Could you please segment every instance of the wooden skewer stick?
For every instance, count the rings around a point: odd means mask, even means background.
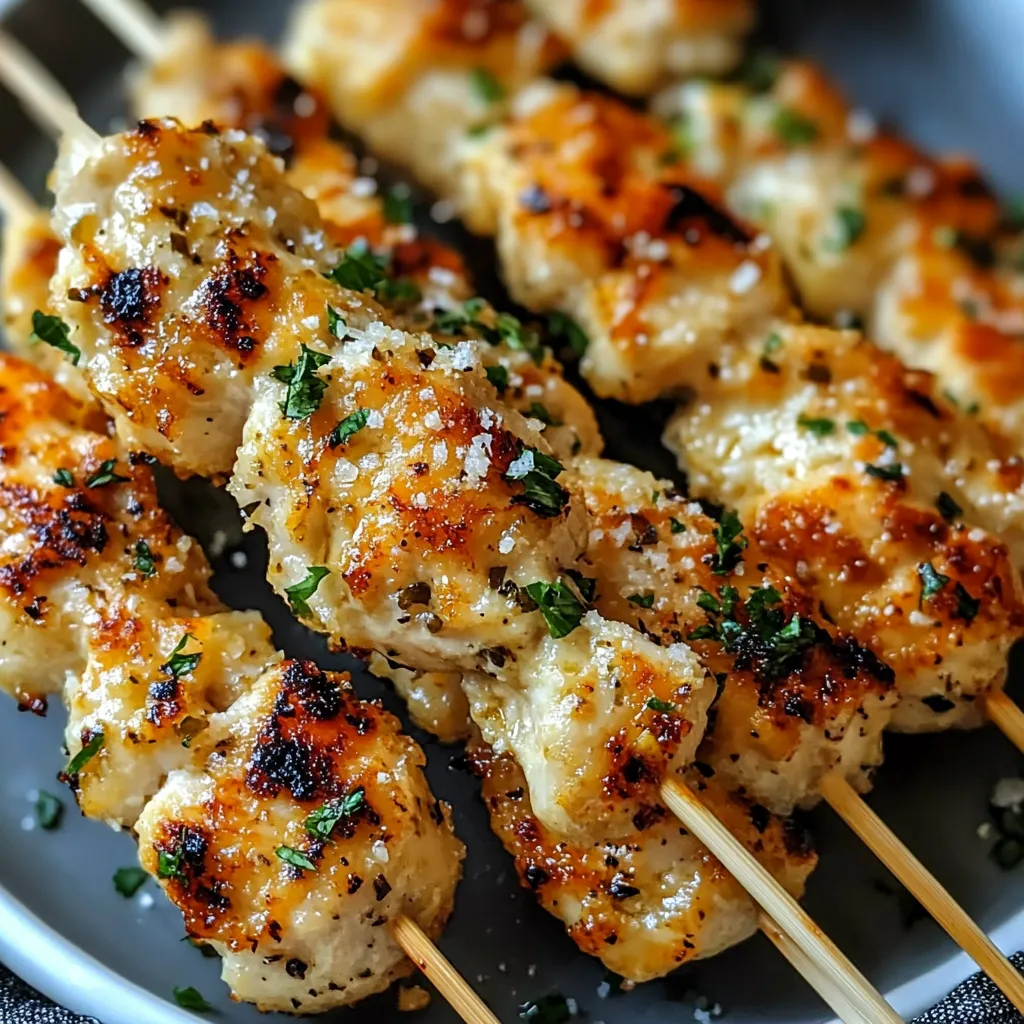
[[[28,221],[37,215],[38,208],[24,187],[5,165],[0,164],[0,210],[9,221]]]
[[[1017,1009],[1024,1012],[1024,978],[942,886],[867,804],[845,779],[833,774],[823,780],[821,791],[827,802],[924,907],[957,944],[969,954]]]
[[[133,0],[83,0],[84,4],[114,33],[131,52],[146,62],[153,62],[163,50],[161,22],[157,16],[146,4]]]
[[[690,788],[677,779],[671,778],[662,782],[661,797],[673,813],[713,854],[761,906],[803,957],[802,964],[816,971],[816,989],[823,994],[838,996],[837,1003],[829,1005],[846,1020],[894,1023],[902,1020],[852,963],[818,927],[797,902],[705,806]],[[852,1010],[856,1015],[848,1018]]]
[[[424,973],[467,1024],[501,1024],[497,1018],[415,921],[403,914],[392,922],[393,933],[398,944],[414,964]],[[47,80],[22,91],[21,81],[12,81],[8,76],[11,65],[0,56],[0,76],[28,106],[33,116],[39,117],[47,128],[56,134],[67,133],[80,137],[95,135],[80,119],[76,109],[60,88]],[[5,168],[0,175],[0,204],[4,204],[18,192],[25,200],[25,208],[30,216],[34,206]],[[16,186],[8,193],[4,188],[3,183],[6,178]],[[0,54],[9,41],[0,37]],[[20,199],[10,207],[12,214],[16,205],[21,210]],[[29,91],[35,99],[29,104]],[[18,66],[25,66],[19,57]],[[60,118],[54,117],[59,108]]]
[[[1021,752],[1024,752],[1024,711],[1002,690],[992,692],[986,697],[985,705],[988,716],[991,720]]]
[[[24,105],[29,113],[36,121],[49,130],[88,142],[98,142],[99,137],[80,117],[73,101],[43,65],[17,41],[4,32],[0,32],[0,75],[7,86]]]

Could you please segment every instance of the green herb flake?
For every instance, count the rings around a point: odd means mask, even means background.
[[[307,601],[316,593],[320,583],[330,572],[329,568],[322,566],[312,566],[307,569],[306,577],[299,582],[284,589],[293,613],[300,617],[308,617],[312,614]]]
[[[477,67],[470,70],[470,85],[477,98],[484,103],[489,104],[500,102],[505,96],[505,89],[492,72],[485,68]]]
[[[413,219],[413,209],[410,189],[404,185],[396,185],[388,190],[383,201],[383,212],[385,220],[390,224],[403,225],[411,223]]]
[[[750,53],[745,59],[738,72],[739,79],[753,94],[761,94],[769,92],[773,87],[780,73],[782,65],[779,56],[770,50],[761,50]]]
[[[74,757],[69,761],[62,774],[63,778],[67,780],[75,780],[86,765],[99,753],[105,742],[105,736],[101,729],[92,733],[89,739]]]
[[[376,293],[381,302],[387,305],[408,305],[418,303],[422,298],[422,290],[414,281],[403,278],[386,278],[376,287]]]
[[[331,450],[344,444],[367,425],[369,417],[369,410],[360,408],[343,418],[333,429],[329,437],[328,443]]]
[[[499,395],[503,395],[507,389],[509,381],[509,373],[507,368],[499,364],[486,367],[485,371],[487,379],[495,388]]]
[[[332,306],[329,303],[326,308],[328,329],[329,333],[336,338],[340,339],[344,338],[347,332],[347,324],[343,316]]]
[[[300,347],[300,355],[296,363],[273,367],[272,372],[273,378],[288,385],[285,400],[278,404],[282,412],[288,419],[301,420],[313,414],[319,407],[328,383],[317,375],[316,371],[330,360],[330,356],[316,351],[303,344]]]
[[[53,478],[54,483],[65,488],[73,488],[75,485],[74,477],[69,469],[61,467],[55,472]]]
[[[674,517],[670,517],[670,532],[673,534],[677,534],[685,532],[686,528],[685,524],[676,518]]]
[[[308,815],[305,822],[305,828],[311,835],[325,841],[329,840],[338,822],[355,814],[366,806],[364,787],[360,786],[339,800],[329,801]]]
[[[49,831],[58,828],[63,812],[63,803],[58,797],[46,791],[40,790],[37,795],[34,805],[35,820],[41,829]]]
[[[372,252],[365,243],[356,243],[348,248],[341,262],[325,276],[341,286],[355,291],[374,290],[387,278],[387,263]]]
[[[119,867],[113,875],[113,884],[116,891],[125,898],[132,898],[149,878],[148,873],[143,869],[137,866]]]
[[[742,558],[742,553],[748,545],[747,539],[743,536],[743,526],[735,511],[726,509],[723,513],[713,532],[717,548],[711,564],[712,572],[716,575],[727,575],[738,566]]]
[[[156,569],[153,555],[147,543],[143,540],[139,540],[135,545],[134,556],[134,568],[145,578],[149,578],[155,575]]]
[[[828,241],[828,248],[837,252],[845,251],[855,244],[863,234],[866,228],[867,220],[863,211],[855,207],[843,205],[837,208],[835,212],[835,228]]]
[[[539,581],[527,585],[524,589],[537,605],[546,622],[550,635],[555,639],[560,639],[570,634],[581,622],[585,609],[570,588],[560,581],[552,583]]]
[[[828,418],[813,418],[800,413],[797,422],[799,426],[820,438],[828,436],[834,433],[835,429],[835,425],[834,421]]]
[[[116,459],[110,459],[102,462],[97,472],[88,477],[85,482],[85,486],[91,489],[106,486],[113,483],[128,482],[130,478],[119,475],[115,472],[116,463]]]
[[[184,831],[182,837],[179,841],[179,845],[173,852],[158,850],[157,876],[162,879],[169,880],[187,881],[182,865],[184,854]]]
[[[652,608],[655,600],[655,593],[651,590],[640,593],[635,593],[627,597],[628,602],[643,608],[648,609]]]
[[[575,320],[565,314],[556,312],[550,315],[547,322],[549,335],[552,339],[563,342],[576,358],[581,358],[586,352],[589,345],[589,339],[587,335]]]
[[[646,703],[646,708],[661,713],[670,713],[676,711],[676,704],[656,698],[651,698]]]
[[[507,482],[517,482],[522,484],[523,492],[512,498],[512,504],[524,504],[532,511],[545,518],[552,518],[560,515],[570,498],[569,492],[555,481],[564,468],[557,460],[529,446],[520,445],[518,456],[509,466],[502,478]]]
[[[954,589],[954,594],[957,600],[956,617],[962,619],[968,623],[972,622],[980,610],[981,600],[971,596],[961,583],[957,582]]]
[[[865,472],[871,477],[888,482],[900,482],[904,474],[904,466],[899,462],[886,465],[865,464]]]
[[[183,653],[185,647],[190,640],[197,642],[192,634],[186,633],[179,641],[171,653],[166,663],[160,666],[161,671],[165,672],[175,679],[194,672],[202,658],[202,652],[190,654]]]
[[[199,1013],[211,1012],[213,1008],[193,986],[183,987],[175,986],[172,991],[175,1002],[181,1008]]]
[[[922,583],[922,588],[919,606],[926,600],[936,595],[948,584],[950,577],[940,573],[929,563],[922,563],[917,566],[917,571]]]
[[[936,507],[943,519],[948,522],[952,522],[963,515],[963,509],[948,493],[943,491],[939,495],[936,501]]]
[[[46,314],[39,310],[35,310],[32,315],[32,323],[33,329],[29,340],[34,343],[42,342],[63,352],[69,356],[72,364],[77,366],[81,356],[81,350],[70,341],[70,328],[61,318]]]
[[[855,436],[863,436],[869,433],[870,429],[864,421],[860,420],[853,421],[849,421],[846,425],[848,432]]]
[[[562,421],[554,419],[548,409],[541,403],[535,401],[531,403],[527,413],[528,416],[538,420],[547,426],[557,427],[562,425]]]
[[[275,853],[278,858],[293,867],[304,870],[317,871],[315,863],[311,860],[307,854],[300,850],[287,846],[283,845],[276,848]]]
[[[772,121],[772,127],[777,137],[787,146],[802,146],[813,142],[819,137],[819,130],[817,124],[802,114],[788,107],[780,107]]]

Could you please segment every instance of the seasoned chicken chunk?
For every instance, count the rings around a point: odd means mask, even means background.
[[[63,695],[69,712],[65,741],[72,758],[97,745],[96,753],[67,780],[74,786],[82,813],[117,827],[130,827],[172,770],[189,766],[194,757],[191,747],[216,712],[224,711],[248,690],[271,662],[279,659],[270,640],[270,628],[256,611],[152,617],[152,608],[126,603],[103,611],[89,631],[88,664],[81,676],[69,674]]]
[[[508,98],[559,60],[564,50],[538,21],[531,20],[519,0],[378,0],[370,5],[360,0],[306,0],[296,6],[285,47],[285,61],[299,79],[321,90],[327,97],[341,125],[364,136],[371,147],[386,158],[411,169],[418,179],[441,193],[453,193],[458,171],[457,152],[465,135],[494,123],[504,114]]]
[[[523,886],[533,891],[541,905],[564,923],[567,932],[582,951],[599,958],[610,970],[630,980],[645,981],[665,975],[682,963],[715,955],[756,932],[759,908],[703,846],[662,809],[638,821],[635,833],[619,840],[577,846],[546,828],[534,816],[521,772],[510,757],[494,757],[483,745],[473,751],[476,769],[483,777],[483,796],[491,817],[491,825],[514,860]],[[790,893],[799,895],[816,861],[806,833],[791,823],[776,819],[760,808],[713,788],[710,783],[694,780],[702,798]]]
[[[5,454],[0,466],[0,614],[2,618],[0,685],[29,707],[46,707],[43,698],[64,688],[66,676],[79,674],[85,666],[89,630],[110,602],[136,603],[166,614],[176,608],[206,611],[219,607],[207,584],[210,571],[199,545],[181,533],[160,508],[151,471],[144,459],[126,457],[106,431],[106,419],[91,405],[83,405],[37,368],[5,353],[0,356],[0,443]]]
[[[463,198],[473,230],[495,234],[505,280],[514,298],[531,309],[556,309],[574,318],[590,340],[580,368],[597,394],[637,403],[685,389],[691,376],[767,317],[788,307],[789,300],[774,252],[744,226],[728,217],[704,184],[663,158],[673,150],[672,136],[654,122],[613,99],[547,83],[522,96],[510,125],[479,139],[465,157]]]
[[[463,680],[474,722],[496,753],[512,752],[527,781],[534,814],[546,828],[574,843],[621,839],[634,830],[634,821],[659,809],[658,792],[662,780],[671,773],[683,771],[692,761],[704,730],[715,689],[694,653],[682,643],[660,648],[623,623],[606,621],[591,611],[566,638],[546,638],[535,651],[520,660],[518,679],[499,682],[470,673]]]
[[[435,938],[450,914],[465,849],[451,831],[449,810],[433,798],[422,773],[423,751],[399,731],[398,721],[375,704],[358,701],[345,676],[320,671],[312,663],[289,661],[269,670],[227,710],[211,717],[209,728],[194,741],[194,765],[174,772],[143,813],[137,827],[142,862],[182,911],[189,937],[212,946],[223,956],[223,977],[236,995],[266,1011],[321,1012],[373,995],[413,969],[388,927],[400,914],[409,916]]]
[[[896,729],[915,730],[976,725],[984,720],[983,695],[1004,683],[1008,648],[1021,633],[1020,458],[1001,459],[984,429],[961,415],[938,394],[933,378],[910,370],[854,334],[804,326],[782,326],[758,349],[698,387],[698,398],[671,421],[665,439],[687,469],[693,490],[735,507],[752,540],[814,596],[838,627],[884,658],[895,672],[900,699],[892,720]]]
[[[755,11],[751,0],[561,0],[526,0],[527,6],[568,44],[575,60],[590,73],[618,91],[643,96],[668,81],[691,75],[721,74],[730,70],[740,61],[742,37],[752,28]]]
[[[462,674],[457,672],[428,672],[405,668],[373,651],[368,662],[368,668],[373,675],[389,681],[403,699],[414,723],[444,743],[455,743],[466,739],[470,731],[469,705],[461,686]]]
[[[716,524],[694,504],[674,494],[671,485],[633,467],[596,458],[579,459],[572,469],[591,515],[590,540],[579,570],[594,577],[594,603],[603,616],[631,624],[670,650],[685,641],[719,684],[706,735],[696,757],[706,775],[783,815],[818,801],[818,785],[823,776],[836,770],[861,792],[868,788],[872,769],[882,761],[881,739],[895,700],[892,670],[850,636],[835,629],[790,574],[776,567],[728,514]],[[683,710],[671,699],[662,709],[670,720]]]

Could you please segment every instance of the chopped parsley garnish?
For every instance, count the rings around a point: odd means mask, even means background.
[[[571,633],[581,622],[585,609],[570,588],[560,581],[552,583],[539,581],[527,585],[524,589],[537,605],[546,622],[550,635],[556,640]]]
[[[495,388],[499,395],[503,395],[508,387],[509,379],[509,374],[507,368],[499,364],[486,367],[485,371],[487,379]]]
[[[939,495],[936,501],[936,506],[940,514],[947,522],[951,522],[963,515],[963,509],[948,493],[943,491]]]
[[[65,779],[72,780],[77,777],[89,761],[98,754],[105,742],[105,737],[102,730],[97,730],[92,733],[89,739],[75,756],[69,761],[62,774]]]
[[[366,426],[369,418],[369,410],[360,408],[342,419],[333,429],[329,437],[328,446],[333,449],[345,443],[352,437]]]
[[[780,349],[784,343],[782,338],[778,333],[772,332],[764,342],[760,359],[760,368],[766,372],[775,373],[779,373],[779,366],[769,357]]]
[[[948,402],[968,415],[976,415],[980,410],[980,402],[974,401],[965,406],[961,402],[949,389],[943,391],[943,395]]]
[[[835,230],[829,239],[828,246],[834,251],[843,251],[851,247],[862,235],[866,227],[866,217],[862,210],[854,207],[844,205],[837,208],[835,215]]]
[[[182,865],[184,857],[184,840],[188,830],[184,829],[179,839],[179,844],[173,852],[158,850],[157,876],[162,879],[169,880],[187,881]]]
[[[674,517],[670,517],[670,533],[675,534],[685,532],[686,528],[685,524],[676,518]]]
[[[922,583],[921,597],[919,606],[926,600],[939,593],[949,581],[950,577],[940,573],[929,563],[922,563],[917,566],[917,571]]]
[[[470,83],[474,93],[483,103],[492,104],[501,101],[505,95],[505,89],[492,72],[485,68],[477,67],[470,70]]]
[[[300,355],[297,363],[273,367],[272,372],[275,379],[288,385],[285,400],[278,404],[282,412],[289,419],[301,420],[311,416],[319,407],[328,383],[316,374],[316,370],[329,362],[331,356],[313,350],[302,344],[300,348]]]
[[[586,577],[579,570],[571,569],[566,569],[565,573],[574,583],[582,598],[588,603],[593,603],[596,595],[597,587],[597,582],[596,578]]]
[[[781,68],[781,63],[777,54],[768,50],[760,50],[749,54],[745,59],[738,72],[739,80],[752,92],[756,94],[763,94],[772,89],[779,75]]]
[[[383,213],[386,221],[391,224],[403,225],[411,223],[413,218],[413,210],[410,189],[404,185],[397,185],[389,189],[384,198],[383,205]]]
[[[651,698],[646,703],[647,708],[654,711],[664,713],[670,713],[676,710],[676,705],[671,702],[661,700],[657,698]]]
[[[520,482],[524,491],[512,498],[512,504],[524,504],[532,511],[546,519],[559,516],[569,500],[569,492],[555,481],[564,468],[560,462],[532,447],[520,445],[518,456],[509,466],[502,478],[507,482]]]
[[[628,596],[627,600],[633,604],[646,609],[652,608],[655,600],[655,593],[651,590],[640,593],[635,593]]]
[[[210,1012],[213,1008],[193,986],[184,987],[174,986],[173,991],[174,1000],[179,1007],[195,1012],[203,1013]]]
[[[97,472],[88,477],[85,482],[85,486],[90,489],[105,486],[114,483],[127,482],[130,478],[119,475],[114,471],[116,466],[116,459],[110,459],[102,462]]]
[[[78,365],[81,355],[81,350],[70,341],[70,327],[59,317],[46,314],[36,309],[32,315],[32,322],[33,330],[30,336],[30,342],[42,342],[63,352],[69,356],[73,365]]]
[[[434,318],[433,331],[445,334],[463,334],[475,329],[490,345],[506,344],[510,350],[526,351],[537,365],[543,364],[546,351],[537,332],[524,326],[518,318],[508,313],[495,314],[493,326],[479,318],[488,308],[486,301],[478,297],[467,300],[459,307],[443,311]]]
[[[573,1015],[564,996],[555,993],[543,996],[539,999],[525,1002],[519,1006],[518,1016],[523,1020],[530,1021],[534,1024],[567,1024]]]
[[[342,315],[332,306],[329,303],[326,308],[327,314],[328,330],[335,338],[342,339],[345,335],[347,331],[347,324]]]
[[[585,353],[589,345],[589,339],[587,335],[574,319],[564,314],[557,312],[550,315],[547,322],[549,336],[565,343],[571,351],[577,358],[581,358]]]
[[[307,854],[300,850],[287,846],[283,845],[276,848],[275,853],[278,858],[293,867],[304,870],[317,871],[315,863],[311,860]]]
[[[954,593],[957,599],[957,604],[956,617],[970,623],[977,615],[981,605],[980,599],[973,598],[961,583],[957,582],[954,589]]]
[[[58,827],[63,811],[63,804],[59,798],[48,792],[40,790],[37,795],[34,805],[35,819],[40,828],[47,830],[52,830]]]
[[[419,302],[422,298],[422,290],[415,282],[402,278],[386,278],[376,287],[376,293],[381,302],[388,304],[404,305]]]
[[[870,476],[888,482],[898,482],[902,480],[903,476],[903,466],[899,462],[886,465],[865,464],[865,472]]]
[[[135,547],[134,568],[145,578],[149,578],[155,575],[156,570],[153,555],[147,543],[143,540],[139,540]]]
[[[808,144],[818,139],[819,131],[817,124],[799,112],[787,107],[780,107],[773,119],[772,126],[775,133],[780,140],[788,146],[798,146]]]
[[[329,801],[308,815],[305,822],[305,828],[312,836],[326,841],[330,839],[333,831],[339,821],[355,814],[365,806],[365,789],[360,786],[340,799]]]
[[[185,654],[183,651],[189,640],[195,641],[195,637],[187,632],[180,640],[171,653],[166,663],[160,666],[161,670],[169,674],[175,679],[194,672],[202,658],[202,653]]]
[[[884,429],[873,430],[862,420],[847,421],[846,427],[849,433],[855,436],[863,436],[870,435],[874,436],[883,442],[883,444],[890,448],[898,448],[898,440],[888,431]]]
[[[113,883],[117,892],[125,898],[131,898],[143,885],[149,876],[145,870],[137,866],[119,867],[113,875]]]
[[[62,467],[55,472],[53,478],[54,483],[65,488],[71,488],[75,486],[74,478],[70,470]]]
[[[747,539],[743,536],[743,526],[735,511],[727,509],[723,513],[713,532],[717,548],[711,563],[712,572],[717,575],[726,575],[738,566],[742,558],[742,553],[748,545]]]
[[[298,617],[308,617],[312,614],[307,601],[316,593],[320,583],[330,572],[329,568],[322,566],[312,566],[307,569],[307,573],[303,580],[285,589],[285,593],[289,601],[292,610]]]
[[[325,276],[343,287],[358,291],[376,289],[387,277],[387,263],[372,252],[365,243],[356,243],[348,248],[341,262]]]
[[[535,401],[531,403],[527,413],[528,416],[538,420],[547,426],[561,426],[562,422],[554,419],[548,409],[541,403]]]
[[[820,438],[833,434],[835,430],[835,424],[833,420],[828,418],[815,418],[800,414],[797,421],[798,425]]]

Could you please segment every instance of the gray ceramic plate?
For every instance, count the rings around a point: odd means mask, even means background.
[[[134,861],[133,842],[69,812],[57,833],[28,829],[34,789],[58,789],[62,716],[56,708],[46,721],[19,714],[7,703],[0,716],[0,958],[57,1000],[116,1024],[182,1020],[187,1017],[167,1002],[173,985],[194,985],[217,1007],[223,1022],[256,1022],[256,1011],[229,1003],[215,963],[181,942],[181,921],[151,885],[130,901],[117,895],[110,881],[115,868]],[[1002,189],[1013,191],[1023,162],[1024,67],[1018,55],[1024,33],[1024,7],[1015,0],[854,0],[826,3],[772,0],[766,31],[788,49],[807,52],[825,61],[867,108],[894,118],[927,146],[968,149],[980,157]],[[454,754],[422,736],[436,793],[454,803],[457,829],[471,848],[453,922],[441,945],[504,1020],[515,1020],[518,1003],[555,990],[574,998],[591,1022],[692,1020],[697,993],[721,1003],[732,1024],[823,1021],[825,1009],[762,938],[625,995],[602,999],[602,967],[581,954],[517,885],[510,864],[489,831],[474,781],[453,765]],[[1024,947],[1024,873],[1003,873],[988,859],[988,845],[976,837],[994,780],[1020,771],[1019,759],[994,729],[973,734],[917,738],[893,737],[872,803],[1005,950]],[[826,809],[812,821],[823,858],[806,897],[809,911],[906,1015],[920,1011],[972,971],[971,964],[929,920],[907,926],[905,904],[892,893],[884,872]],[[124,108],[117,78],[126,54],[73,0],[29,0],[9,16],[9,24],[74,91],[91,123],[103,127]],[[218,557],[216,585],[229,604],[261,607],[276,626],[276,641],[289,655],[317,657],[324,665],[354,667],[327,655],[321,642],[296,625],[262,580],[262,542],[247,538],[248,568],[236,571],[227,555]],[[0,95],[0,156],[40,192],[51,151],[8,98]],[[217,528],[238,536],[235,508],[205,486],[169,487],[166,500],[185,526],[208,544]],[[226,0],[206,5],[223,32],[278,33],[287,3]],[[653,436],[639,413],[604,409],[613,454],[668,472],[663,455],[630,439]],[[353,1024],[391,1015],[395,997],[386,995],[347,1014]],[[393,695],[360,673],[359,690],[401,711]],[[476,267],[494,264],[489,248],[455,234],[451,240],[474,250]],[[423,1022],[454,1019],[436,998]]]

